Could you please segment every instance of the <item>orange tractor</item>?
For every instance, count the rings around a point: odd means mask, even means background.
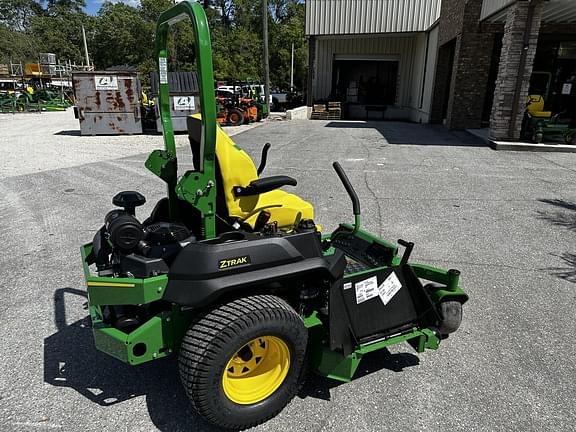
[[[254,99],[236,94],[235,92],[226,90],[217,90],[216,101],[218,109],[217,116],[217,121],[221,124],[235,126],[243,124],[247,124],[258,121],[261,119],[259,115],[257,106]]]

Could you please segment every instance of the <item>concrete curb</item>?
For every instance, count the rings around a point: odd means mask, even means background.
[[[565,144],[553,144],[537,143],[519,142],[497,141],[493,140],[488,137],[488,129],[466,129],[466,131],[484,140],[493,150],[500,151],[520,151],[543,152],[553,152],[572,153],[576,153],[576,146]]]
[[[306,106],[302,106],[289,110],[286,111],[286,119],[289,120],[304,120],[308,119],[308,107]]]
[[[564,144],[554,144],[511,142],[494,141],[489,139],[488,143],[492,149],[499,151],[520,151],[543,152],[553,152],[572,153],[576,153],[576,146]]]

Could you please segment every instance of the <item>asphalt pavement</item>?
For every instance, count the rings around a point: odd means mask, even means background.
[[[340,385],[320,377],[311,376],[298,397],[276,418],[256,429],[262,431],[573,431],[576,419],[576,154],[495,152],[467,133],[451,133],[439,127],[388,122],[277,121],[267,123],[237,135],[234,140],[258,161],[263,143],[272,142],[266,175],[286,174],[299,179],[294,191],[315,204],[316,219],[327,231],[352,218],[351,203],[330,164],[337,159],[345,168],[361,199],[364,228],[392,240],[400,238],[415,242],[413,260],[462,270],[461,284],[470,295],[461,329],[441,344],[440,350],[417,355],[406,343],[366,357],[354,382]],[[215,430],[194,415],[179,382],[175,360],[168,359],[133,368],[94,350],[79,254],[80,244],[90,241],[111,206],[111,197],[120,190],[140,190],[149,201],[137,214],[146,215],[165,191],[164,185],[142,166],[150,148],[161,147],[161,137],[79,137],[76,122],[70,112],[36,115],[0,116],[0,256],[0,423],[5,431],[210,431]],[[186,136],[178,136],[179,151],[186,152]]]

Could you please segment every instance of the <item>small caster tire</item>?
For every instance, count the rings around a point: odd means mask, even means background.
[[[462,319],[462,304],[457,301],[452,300],[450,301],[445,301],[440,303],[439,307],[439,311],[441,315],[442,319],[438,328],[439,332],[443,335],[447,335],[456,331],[459,327],[461,323]]]

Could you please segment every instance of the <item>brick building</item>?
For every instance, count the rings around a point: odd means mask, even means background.
[[[527,94],[543,95],[547,111],[576,114],[576,0],[306,0],[306,30],[310,43],[310,70],[308,86],[308,103],[325,99],[338,99],[347,103],[349,118],[369,118],[378,106],[385,106],[384,118],[437,123],[443,123],[451,129],[490,127],[490,137],[500,140],[515,140],[519,138]]]

